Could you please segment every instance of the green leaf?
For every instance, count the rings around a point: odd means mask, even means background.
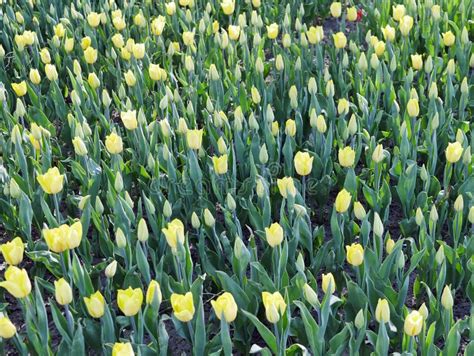
[[[252,322],[257,329],[259,333],[264,340],[271,351],[275,354],[277,353],[277,343],[275,335],[261,322],[252,314],[244,310],[242,310],[243,314]]]

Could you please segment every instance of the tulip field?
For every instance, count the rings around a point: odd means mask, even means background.
[[[333,2],[325,0],[0,0],[0,355],[301,355],[474,355],[474,158],[474,0],[368,0]]]

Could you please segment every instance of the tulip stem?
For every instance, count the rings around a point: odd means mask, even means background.
[[[59,202],[57,194],[53,194],[53,199],[55,207],[56,216],[58,224],[59,225],[61,224],[62,220],[62,218],[59,207]]]
[[[277,290],[280,290],[280,286],[279,265],[279,246],[276,246],[273,250],[274,265],[275,281],[275,285]]]
[[[134,315],[129,318],[131,319],[131,323],[133,332],[133,334],[132,338],[135,343],[138,343],[137,336],[137,328]]]
[[[67,321],[68,326],[70,330],[72,338],[74,335],[74,325],[71,313],[69,309],[69,305],[66,304],[64,307],[65,309],[65,313]]]
[[[305,203],[306,199],[306,176],[303,176],[302,179],[302,190],[303,200]]]

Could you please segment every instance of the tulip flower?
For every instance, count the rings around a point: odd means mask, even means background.
[[[112,352],[112,356],[134,356],[135,354],[132,346],[130,342],[124,343],[118,343],[120,342],[113,344]]]
[[[419,108],[418,99],[416,98],[410,98],[407,104],[407,111],[409,116],[412,117],[417,117],[419,114]]]
[[[346,47],[347,41],[346,37],[343,32],[339,32],[335,34],[333,34],[333,36],[334,44],[337,49],[341,49],[345,47]]]
[[[157,281],[153,280],[152,280],[149,285],[146,294],[146,304],[151,304],[155,301],[159,304],[161,304],[162,299],[162,295],[160,287],[160,285]]]
[[[405,333],[409,336],[416,336],[421,332],[423,325],[423,317],[418,311],[414,310],[406,316],[404,324],[404,329]]]
[[[73,249],[79,246],[81,242],[83,231],[81,222],[77,221],[71,225],[64,224],[56,228],[51,229],[47,228],[43,229],[43,235],[45,239],[49,249],[54,252],[59,253],[71,249]]]
[[[55,290],[55,297],[58,304],[63,305],[67,305],[71,303],[73,298],[71,286],[68,283],[64,278],[60,278],[60,279],[54,282]]]
[[[463,148],[461,144],[457,141],[453,143],[448,143],[448,146],[445,151],[446,157],[446,159],[448,162],[453,164],[459,161],[461,157],[463,152]]]
[[[455,42],[455,35],[450,31],[448,31],[442,34],[443,40],[443,44],[448,47],[452,46]]]
[[[392,15],[394,20],[398,22],[398,21],[402,21],[401,20],[405,14],[406,10],[404,5],[403,4],[400,4],[392,6]]]
[[[25,298],[30,294],[31,290],[31,283],[26,270],[24,269],[20,269],[15,266],[9,266],[5,273],[5,281],[0,282],[0,286],[6,289],[10,294],[16,298]]]
[[[19,83],[13,83],[11,84],[12,88],[17,96],[20,97],[24,96],[27,92],[27,85],[25,81],[23,81]]]
[[[330,12],[333,17],[338,18],[341,16],[342,8],[342,6],[340,2],[333,2],[330,6]]]
[[[235,7],[235,0],[223,0],[221,3],[221,7],[225,15],[232,15],[234,11]]]
[[[386,299],[380,299],[379,297],[375,312],[375,316],[376,320],[380,323],[386,323],[390,321],[390,310],[388,302]]]
[[[193,300],[193,296],[191,292],[187,292],[185,295],[177,294],[173,293],[170,300],[174,315],[179,321],[184,322],[188,322],[192,320],[195,312],[195,309]]]
[[[270,246],[273,248],[280,245],[282,242],[284,237],[284,233],[283,229],[279,223],[272,223],[269,228],[265,228],[266,239]]]
[[[48,170],[45,174],[41,174],[37,176],[37,180],[45,193],[50,194],[56,194],[62,191],[64,179],[64,175],[61,175],[57,167],[53,167],[48,169]]]
[[[276,36],[277,38],[279,32],[279,28],[277,24],[275,23],[273,23],[268,26],[267,27],[267,34],[269,39],[276,39]]]
[[[342,149],[339,149],[338,156],[339,164],[343,167],[350,167],[354,164],[355,158],[355,151],[349,146],[346,147]]]
[[[3,315],[3,313],[0,313],[0,338],[5,339],[9,339],[15,336],[17,330],[16,329],[15,325],[11,322],[9,318]]]
[[[143,292],[140,288],[132,289],[132,287],[129,287],[125,290],[119,289],[117,292],[117,303],[119,308],[125,316],[134,316],[140,311],[143,300]]]
[[[280,319],[280,318],[285,312],[287,306],[281,294],[278,292],[271,293],[267,292],[262,292],[262,298],[265,309],[265,313],[268,321],[273,324],[277,323]]]
[[[334,277],[332,273],[328,273],[326,274],[322,274],[322,288],[325,293],[329,294],[333,294],[336,288],[336,285]]]
[[[123,123],[126,129],[131,130],[131,131],[136,129],[138,125],[138,122],[136,116],[136,110],[128,110],[130,111],[121,112],[120,116]]]
[[[336,211],[341,214],[347,211],[349,207],[351,202],[352,196],[346,189],[342,189],[338,194],[336,198],[335,205]]]
[[[280,193],[282,197],[286,199],[289,195],[290,196],[294,197],[296,194],[296,188],[292,177],[283,177],[285,178],[277,179],[277,185]]]
[[[302,176],[306,176],[310,174],[312,169],[312,164],[314,159],[315,158],[310,156],[308,152],[304,152],[298,151],[300,152],[297,152],[294,158],[294,162],[295,168],[298,174]]]
[[[24,243],[20,237],[15,237],[12,241],[4,243],[5,244],[0,245],[0,250],[7,264],[15,266],[21,263],[23,259],[24,249]]]
[[[454,302],[452,294],[450,289],[449,286],[445,286],[442,293],[441,299],[441,303],[443,307],[447,310],[451,310],[453,308]]]
[[[230,292],[225,292],[216,299],[211,301],[211,304],[218,319],[220,320],[224,319],[228,324],[234,321],[237,315],[238,308],[233,296]]]
[[[91,317],[95,318],[100,318],[104,315],[105,309],[105,300],[103,296],[100,291],[98,291],[88,297],[83,298],[88,312]]]
[[[346,246],[346,254],[348,263],[354,266],[358,266],[362,264],[364,259],[364,250],[363,248],[360,244],[354,243],[353,244]]]
[[[213,156],[212,159],[214,170],[216,174],[221,175],[226,174],[228,170],[228,156],[229,155],[225,154],[224,155],[217,157],[219,156]]]
[[[173,254],[176,254],[178,247],[183,245],[185,239],[184,230],[184,226],[180,219],[175,219],[168,223],[167,228],[162,228],[162,231],[165,236],[166,240],[168,244],[172,250]]]

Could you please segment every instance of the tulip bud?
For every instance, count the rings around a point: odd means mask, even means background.
[[[464,207],[464,203],[462,194],[460,194],[455,201],[454,206],[454,210],[457,212],[462,212]]]
[[[206,208],[204,211],[204,221],[206,225],[206,226],[210,227],[214,227],[215,223],[215,219],[209,209]]]
[[[430,220],[433,222],[437,222],[439,217],[438,214],[437,210],[435,205],[433,203],[433,205],[430,212]]]
[[[311,286],[307,283],[305,283],[303,289],[303,293],[305,300],[309,303],[315,308],[316,308],[320,305],[319,302],[317,294]]]
[[[145,220],[143,218],[139,220],[138,227],[137,236],[139,241],[143,242],[147,241],[149,237],[149,233],[147,225]]]
[[[443,307],[447,310],[451,310],[453,308],[454,302],[450,287],[449,289],[449,286],[445,286],[442,293],[441,299],[441,303]]]
[[[362,220],[365,218],[366,214],[366,212],[362,204],[358,201],[357,200],[354,204],[354,213],[357,219]]]
[[[380,323],[386,323],[390,321],[390,310],[388,302],[386,299],[378,299],[378,301],[375,312],[375,316],[376,320]]]
[[[373,229],[376,236],[381,237],[383,236],[384,230],[383,224],[379,215],[377,212],[375,212],[374,217]]]
[[[435,259],[438,265],[440,265],[444,262],[445,258],[444,249],[443,245],[440,245],[440,246],[435,256]]]
[[[117,267],[117,261],[115,260],[110,263],[109,263],[105,269],[105,273],[106,277],[110,279],[114,277],[116,273]]]
[[[125,248],[127,241],[124,233],[121,228],[118,228],[116,232],[116,236],[115,237],[117,246],[120,248]]]
[[[365,324],[365,320],[364,313],[363,309],[360,309],[355,318],[354,323],[357,329],[361,329],[363,328]]]
[[[55,288],[55,297],[57,302],[61,305],[67,305],[71,303],[73,298],[71,286],[69,285],[67,281],[62,278],[54,282]]]

